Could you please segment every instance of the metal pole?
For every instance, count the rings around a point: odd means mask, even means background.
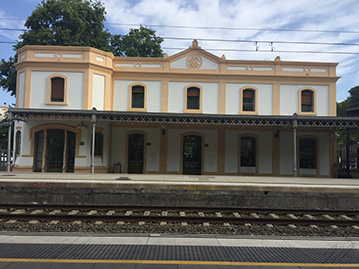
[[[7,120],[9,125],[8,130],[8,141],[7,158],[7,172],[11,172],[11,141],[12,125],[11,127],[12,121],[12,113],[10,112],[8,112],[8,118]]]
[[[95,139],[96,121],[96,114],[93,114],[92,117],[91,121],[92,125],[92,132],[91,151],[91,164],[90,166],[91,174],[94,174],[94,168],[95,150]],[[95,112],[96,112],[96,108],[93,108],[92,111]]]
[[[10,124],[8,128],[8,141],[7,158],[7,172],[11,172],[11,131],[12,133],[11,121]]]
[[[94,174],[94,158],[95,142],[95,132],[96,124],[94,123],[92,123],[92,139],[91,148],[92,146],[91,155],[91,174]]]
[[[297,150],[296,145],[297,135],[296,131],[297,127],[297,121],[296,119],[297,115],[296,113],[292,116],[294,116],[293,125],[293,139],[294,145],[293,150],[294,148],[293,163],[293,176],[296,177],[297,177]]]
[[[350,172],[350,131],[348,127],[346,130],[346,173],[349,178]]]

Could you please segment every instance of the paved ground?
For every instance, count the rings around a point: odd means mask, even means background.
[[[119,183],[128,181],[135,182],[162,182],[164,183],[177,182],[189,183],[187,182],[214,183],[255,184],[293,185],[328,186],[355,186],[359,187],[359,179],[329,178],[305,177],[289,177],[255,176],[229,176],[207,175],[180,175],[158,174],[116,174],[112,173],[96,174],[84,174],[62,173],[16,173],[0,172],[0,180],[6,180],[11,179],[15,181],[20,180],[56,181],[60,180],[63,182],[69,181],[70,182],[81,182],[85,181],[98,182],[108,182],[114,181]]]
[[[68,235],[58,234],[42,234],[0,233],[0,268],[12,269],[17,268],[134,268],[233,268],[306,268],[314,265],[315,268],[326,267],[336,268],[349,267],[358,268],[359,264],[341,264],[340,260],[344,261],[351,251],[359,252],[359,238],[330,238],[315,238],[255,237],[207,236],[177,236],[153,234],[149,235],[96,235],[72,234]],[[181,261],[152,260],[118,260],[105,258],[100,260],[79,259],[67,260],[48,257],[43,253],[37,253],[42,259],[7,259],[3,258],[9,247],[17,244],[20,245],[18,256],[26,257],[27,246],[38,247],[45,245],[49,249],[53,246],[72,246],[83,247],[99,255],[98,251],[104,248],[109,250],[113,247],[123,246],[142,247],[156,247],[157,251],[164,250],[169,247],[179,247],[183,248],[196,247],[202,247],[203,252],[208,247],[221,251],[229,247],[245,248],[255,250],[268,250],[274,262],[237,262],[223,261],[219,262],[213,261],[193,261],[185,259]],[[323,251],[331,256],[336,256],[337,264],[322,263],[318,264],[298,263],[277,263],[279,250],[284,251],[285,255],[292,253],[299,253],[309,247],[313,257],[308,253],[306,258],[310,259],[317,255],[317,250]],[[295,254],[288,259],[296,260]],[[80,251],[78,255],[85,255]],[[116,255],[111,253],[106,256]],[[338,255],[339,251],[344,254]],[[246,255],[244,251],[244,261]]]

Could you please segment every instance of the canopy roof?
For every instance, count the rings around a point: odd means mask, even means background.
[[[332,117],[310,116],[299,116],[295,114],[292,116],[273,116],[251,115],[230,115],[208,114],[194,114],[172,113],[127,112],[113,111],[99,111],[95,109],[91,110],[67,110],[63,109],[59,110],[51,109],[31,109],[9,108],[9,119],[26,121],[31,120],[48,120],[54,121],[58,120],[77,121],[90,121],[107,122],[130,123],[146,123],[169,124],[184,124],[188,125],[193,124],[232,126],[249,126],[290,127],[295,126],[299,127],[318,128],[322,127],[331,128],[359,128],[359,117]]]

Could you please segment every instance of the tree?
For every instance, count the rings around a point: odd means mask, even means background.
[[[16,82],[17,72],[14,66],[17,60],[17,56],[15,55],[14,57],[10,57],[8,61],[4,60],[6,59],[1,59],[0,70],[0,85],[3,89],[7,91],[12,95],[14,96],[16,93]]]
[[[359,107],[359,86],[358,86],[351,88],[349,91],[350,95],[347,99],[349,102],[349,108]]]
[[[343,117],[347,116],[346,111],[346,109],[359,107],[359,86],[358,86],[351,88],[349,91],[350,95],[347,99],[341,102],[337,103],[337,115]],[[349,144],[357,143],[359,140],[359,131],[355,129],[354,129],[350,131]],[[345,130],[341,130],[339,131],[338,146],[342,146],[346,145],[346,132]]]
[[[49,0],[45,1],[43,0],[32,13],[28,18],[25,25],[29,30],[20,35],[22,41],[18,43],[17,48],[27,45],[51,45],[74,46],[89,46],[110,52],[109,41],[111,34],[104,28],[105,14],[105,8],[99,0]]]
[[[113,35],[111,39],[111,45],[112,51],[115,56],[140,57],[163,57],[163,52],[160,45],[163,41],[162,37],[157,37],[154,30],[148,28],[141,25],[139,29],[130,29],[130,32],[126,35]]]

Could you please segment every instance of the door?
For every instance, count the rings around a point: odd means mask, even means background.
[[[62,172],[63,170],[63,163],[65,135],[65,130],[57,129],[51,129],[47,130],[47,148],[46,167],[46,171],[49,172]]]
[[[129,135],[128,144],[128,173],[142,174],[143,173],[144,151],[144,135],[140,134],[131,134]]]
[[[201,173],[201,169],[202,149],[202,137],[200,136],[192,135],[188,135],[183,137],[183,174],[200,175]]]
[[[36,172],[42,172],[43,153],[44,147],[44,131],[39,131],[35,133],[35,139],[34,156],[33,171]]]
[[[67,143],[66,160],[66,172],[74,172],[75,154],[76,136],[75,132],[67,131]]]

